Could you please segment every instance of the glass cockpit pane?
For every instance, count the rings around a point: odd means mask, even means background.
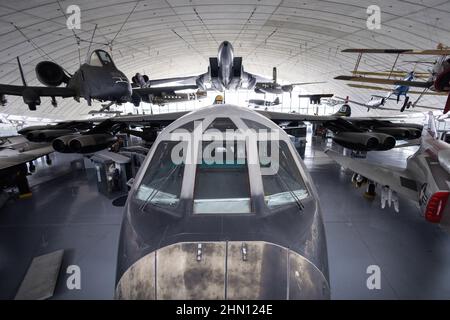
[[[271,209],[284,205],[299,203],[309,195],[297,165],[289,148],[285,141],[268,141],[266,146],[262,147],[267,142],[259,142],[258,146],[261,170],[263,171],[262,178],[265,200],[267,206]],[[274,170],[264,170],[272,167]],[[274,145],[272,149],[272,144],[278,144],[278,146]]]
[[[94,51],[91,55],[89,63],[91,66],[102,67],[103,65],[97,54],[97,51]]]
[[[224,142],[203,141],[202,156],[201,163],[197,165],[195,186],[194,193],[194,214],[228,214],[251,213],[251,208],[250,184],[245,149],[245,142],[236,141],[229,146]]]
[[[102,50],[98,50],[100,51],[97,51],[99,57],[103,65],[107,65],[113,62],[109,54],[106,52]]]
[[[184,162],[173,159],[183,158],[183,146],[184,142],[174,141],[163,141],[159,143],[140,185],[135,195],[135,199],[143,202],[143,210],[149,204],[159,207],[175,209],[179,202],[184,171]],[[177,156],[172,156],[178,152]]]

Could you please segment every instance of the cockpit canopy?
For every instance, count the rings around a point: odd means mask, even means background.
[[[186,115],[170,125],[159,135],[144,165],[144,169],[136,180],[136,188],[132,196],[132,201],[137,201],[144,212],[161,209],[179,215],[187,213],[208,215],[217,214],[256,214],[267,213],[285,206],[302,206],[302,201],[310,196],[310,191],[304,181],[305,173],[299,157],[287,134],[267,118],[247,109],[228,105],[214,105]]]
[[[91,54],[88,63],[89,65],[94,66],[100,67],[110,65],[114,65],[113,61],[110,55],[106,51],[98,49],[99,50],[94,50]]]

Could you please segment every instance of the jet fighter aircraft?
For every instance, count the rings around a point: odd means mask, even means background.
[[[110,55],[105,50],[94,50],[87,61],[72,75],[67,72],[62,66],[50,61],[43,61],[37,64],[35,69],[37,79],[46,86],[28,86],[20,62],[19,58],[17,58],[21,77],[23,85],[14,85],[0,84],[0,100],[3,105],[7,103],[6,95],[22,96],[25,104],[27,104],[30,110],[36,110],[36,106],[40,105],[41,101],[41,97],[51,97],[52,105],[57,106],[56,96],[64,98],[72,97],[79,102],[81,96],[85,99],[90,107],[93,100],[104,101],[108,101],[112,104],[119,104],[127,102],[132,102],[137,107],[142,100],[146,101],[149,95],[156,95],[162,92],[187,89],[195,89],[198,87],[194,85],[179,88],[175,87],[165,88],[132,88],[128,78],[115,65]]]
[[[254,88],[257,82],[266,82],[271,80],[245,71],[242,64],[242,57],[235,57],[232,43],[225,41],[220,44],[217,57],[213,57],[209,58],[209,66],[207,72],[199,75],[180,77],[161,79],[149,79],[149,76],[143,75],[146,85],[150,87],[170,83],[177,83],[183,85],[195,85],[203,91],[210,90],[214,90],[222,92],[225,90],[236,90],[241,88],[250,90]]]

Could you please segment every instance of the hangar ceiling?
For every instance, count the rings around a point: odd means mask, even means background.
[[[279,79],[286,81],[326,81],[328,83],[309,89],[316,92],[331,92],[341,96],[349,95],[353,99],[366,102],[372,92],[348,87],[344,82],[331,79],[336,75],[349,73],[354,67],[357,55],[339,52],[344,48],[353,47],[382,48],[409,48],[418,49],[435,48],[438,43],[450,46],[450,1],[446,0],[344,0],[329,1],[295,0],[126,0],[58,0],[12,1],[0,0],[0,83],[21,84],[15,56],[20,56],[29,85],[39,85],[33,69],[40,60],[54,60],[72,73],[85,60],[93,30],[97,26],[91,49],[100,48],[111,50],[117,66],[130,78],[137,72],[146,73],[152,78],[187,75],[205,72],[209,56],[216,56],[219,43],[227,39],[233,44],[236,56],[242,56],[244,68],[248,71],[270,77],[273,65],[278,67]],[[71,99],[60,101],[57,108],[52,107],[49,99],[44,98],[37,111],[31,112],[20,98],[8,96],[9,104],[0,108],[0,113],[16,114],[59,119],[76,118],[92,109],[83,101],[79,104]],[[362,59],[360,70],[379,71],[388,69],[395,57],[383,55],[371,56]],[[81,30],[69,30],[66,25],[66,8],[74,3],[81,8]],[[381,30],[369,30],[366,25],[367,9],[371,5],[378,5],[381,10]],[[425,97],[420,104],[443,105],[446,97]],[[400,67],[407,70],[413,65],[400,62]],[[416,71],[426,71],[426,67],[418,65]],[[359,114],[367,114],[365,109],[359,109]],[[81,39],[78,47],[75,35]]]

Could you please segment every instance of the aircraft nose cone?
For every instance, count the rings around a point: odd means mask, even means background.
[[[284,247],[260,241],[244,242],[177,243],[160,249],[143,257],[135,263],[123,274],[116,288],[116,298],[121,299],[328,299],[330,295],[328,281],[319,269],[304,257]]]

